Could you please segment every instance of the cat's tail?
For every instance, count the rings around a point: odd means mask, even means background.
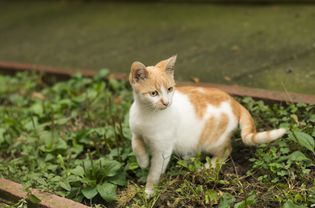
[[[253,145],[267,143],[275,140],[283,136],[286,132],[287,131],[283,128],[276,129],[268,131],[258,132],[256,134],[256,130],[253,118],[250,114],[244,107],[240,105],[240,113],[239,122],[241,129],[241,136],[244,143],[248,145]]]

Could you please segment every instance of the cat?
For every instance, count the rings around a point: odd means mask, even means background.
[[[160,177],[165,171],[170,160],[172,153],[176,153],[186,159],[199,152],[204,152],[212,155],[211,164],[206,164],[206,167],[215,166],[217,162],[226,159],[232,150],[231,145],[231,136],[240,124],[242,141],[248,145],[267,143],[279,138],[287,132],[283,128],[256,133],[255,125],[253,119],[248,111],[240,104],[228,94],[218,89],[193,86],[176,87],[174,77],[174,68],[177,56],[173,56],[165,60],[161,61],[154,66],[147,66],[137,61],[132,63],[129,77],[129,81],[133,90],[134,101],[130,108],[129,115],[129,123],[132,134],[132,148],[138,163],[141,168],[147,168],[151,163],[146,183],[145,192],[149,199],[153,193],[153,186],[158,184]],[[152,156],[150,161],[149,154]]]

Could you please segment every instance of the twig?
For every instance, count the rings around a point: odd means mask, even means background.
[[[281,82],[281,85],[287,97],[289,98],[291,104],[292,102],[293,104],[293,99],[292,98],[288,92],[283,82]]]

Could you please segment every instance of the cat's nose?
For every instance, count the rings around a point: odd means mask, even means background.
[[[161,103],[165,106],[168,106],[169,102],[168,100],[161,99]]]

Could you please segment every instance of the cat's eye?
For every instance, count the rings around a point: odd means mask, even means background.
[[[173,87],[169,87],[168,90],[168,92],[172,92],[173,91]]]
[[[152,97],[154,97],[158,95],[159,94],[158,91],[153,91],[149,93]]]

